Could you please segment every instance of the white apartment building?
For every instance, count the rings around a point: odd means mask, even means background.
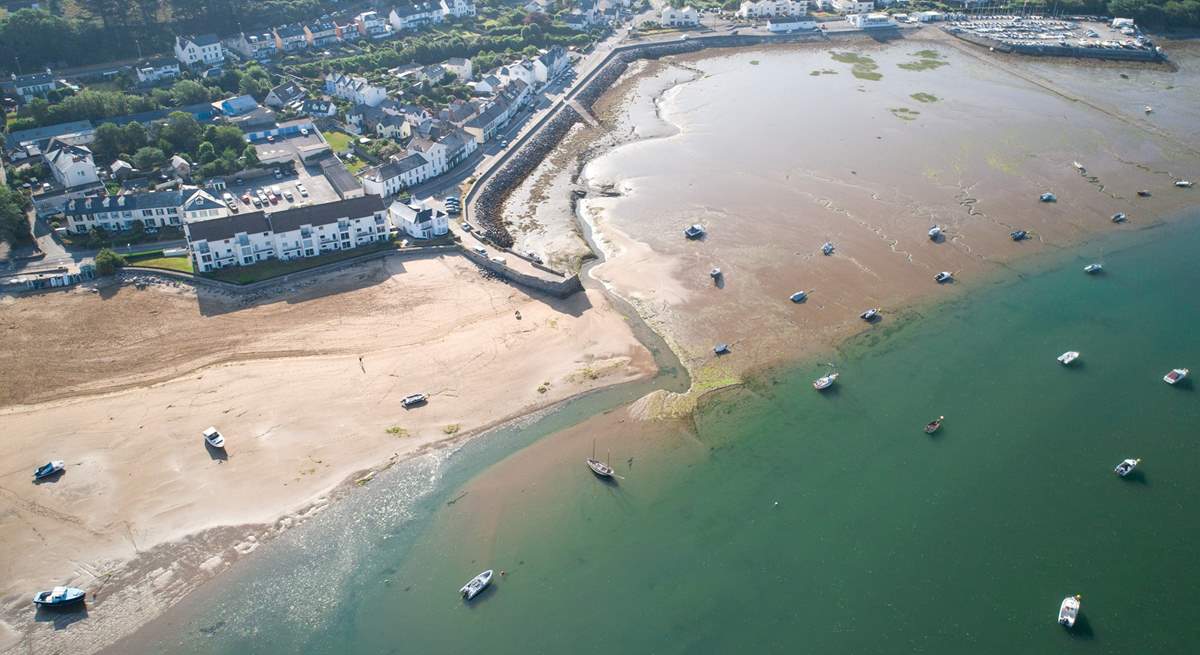
[[[185,222],[195,222],[215,219],[229,215],[229,210],[225,205],[202,189],[186,189],[117,196],[79,198],[68,201],[64,210],[68,231],[85,235],[93,226],[112,232],[125,231],[133,228],[134,222],[140,220],[145,228],[179,227]]]
[[[414,30],[426,25],[443,22],[444,16],[443,10],[439,4],[431,2],[415,2],[407,4],[402,4],[393,9],[389,14],[389,22],[395,31],[408,30]]]
[[[222,45],[218,37],[214,33],[195,36],[189,35],[180,35],[175,37],[175,54],[180,63],[187,66],[200,65],[215,65],[223,62],[225,58]]]
[[[865,14],[874,10],[874,2],[864,2],[857,0],[833,0],[832,4],[834,9],[839,12],[847,15],[856,14]]]
[[[861,13],[847,16],[847,22],[853,26],[862,29],[873,29],[891,27],[895,27],[896,24],[887,13]]]
[[[389,206],[388,213],[392,226],[411,237],[418,239],[427,239],[446,235],[449,231],[449,223],[447,214],[439,210],[427,207],[423,202],[407,204],[396,201]]]
[[[387,99],[387,92],[385,88],[370,84],[365,78],[337,73],[327,75],[325,79],[325,89],[327,93],[350,101],[354,103],[375,107]]]
[[[788,16],[773,18],[769,19],[767,23],[768,30],[773,33],[787,33],[805,30],[815,30],[819,27],[817,21],[811,17],[806,15]]]
[[[180,70],[178,61],[167,58],[148,60],[139,63],[134,67],[139,82],[143,84],[148,84],[167,79],[171,79],[179,76]]]
[[[389,197],[433,177],[433,167],[428,157],[420,151],[412,151],[396,157],[387,163],[367,170],[362,177],[363,190],[368,194],[384,197]]]
[[[86,146],[78,145],[71,145],[57,139],[52,139],[47,146],[47,150],[44,156],[52,174],[58,183],[66,188],[70,188],[98,183],[99,179],[92,153]]]
[[[457,18],[462,17],[476,16],[476,10],[474,0],[441,0],[440,7],[444,16]]]
[[[770,18],[802,16],[808,13],[808,0],[759,0],[742,2],[737,12],[738,16],[744,18]]]
[[[663,7],[660,16],[660,25],[668,27],[686,27],[697,26],[699,23],[699,12],[693,8],[689,6],[679,9],[667,5]]]

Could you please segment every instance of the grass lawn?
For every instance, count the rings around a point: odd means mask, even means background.
[[[163,269],[168,270],[191,274],[193,270],[190,257],[157,257],[129,262],[129,266],[134,266]]]
[[[322,132],[326,140],[334,151],[339,153],[350,151],[355,137],[344,132],[331,130]]]
[[[357,158],[345,164],[345,166],[350,173],[356,175],[363,169],[368,166],[367,162],[360,158]]]
[[[285,261],[277,260],[269,260],[249,266],[232,266],[205,274],[206,277],[236,284],[249,284],[339,261],[396,247],[392,242],[384,242],[317,256],[294,259]]]

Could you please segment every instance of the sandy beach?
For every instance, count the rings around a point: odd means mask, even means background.
[[[595,291],[562,301],[535,297],[502,282],[485,279],[464,259],[452,256],[361,265],[254,304],[184,288],[131,286],[3,300],[3,416],[11,452],[0,480],[0,549],[4,550],[3,643],[5,647],[96,650],[149,618],[274,535],[320,511],[341,487],[368,483],[372,471],[425,449],[449,445],[485,428],[588,390],[652,375],[656,367],[620,315]],[[29,621],[31,591],[65,582],[89,590],[88,630],[60,630],[53,622]],[[66,460],[67,472],[54,482],[32,485],[32,468],[53,457]],[[206,448],[199,433],[213,424],[228,438],[224,453]],[[429,405],[405,411],[399,399],[415,391],[430,393]]]

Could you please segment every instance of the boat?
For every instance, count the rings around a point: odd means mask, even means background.
[[[63,460],[52,460],[41,466],[36,469],[34,475],[34,480],[42,480],[54,476],[66,469]]]
[[[1064,365],[1068,365],[1080,357],[1080,353],[1076,351],[1068,351],[1057,357],[1057,361]]]
[[[727,354],[731,352],[729,345],[725,343],[719,343],[714,346],[714,354],[719,355]]]
[[[953,276],[951,272],[944,271],[938,273],[935,277],[935,281],[939,283],[944,283],[949,282],[953,280]]]
[[[1136,192],[1139,197],[1150,197],[1152,193],[1148,190],[1140,190]]]
[[[427,394],[421,393],[415,393],[404,397],[401,402],[403,407],[406,408],[417,406],[428,402],[428,398]],[[520,318],[519,312],[515,315],[519,319]]]
[[[40,607],[47,607],[56,608],[68,606],[81,602],[85,599],[86,592],[81,589],[63,586],[57,586],[49,591],[42,591],[35,594],[33,598],[34,604]]]
[[[712,279],[716,280],[722,276],[722,272],[719,267],[715,267],[710,270],[709,274]]]
[[[939,226],[935,225],[928,230],[928,235],[931,240],[936,241],[942,236],[942,230]]]
[[[204,441],[210,446],[217,449],[225,448],[225,441],[223,435],[214,427],[211,426],[203,432]]]
[[[704,235],[705,231],[702,225],[698,224],[693,224],[684,230],[685,237],[689,239],[698,239]]]
[[[1115,467],[1114,472],[1121,477],[1125,477],[1131,473],[1140,462],[1140,459],[1125,459]]]
[[[813,388],[819,391],[824,390],[832,386],[837,379],[839,375],[837,372],[832,372],[813,381]]]
[[[1163,378],[1166,383],[1173,385],[1185,379],[1189,373],[1189,369],[1185,368],[1175,368],[1167,374]]]
[[[1058,617],[1058,622],[1063,625],[1069,628],[1073,627],[1076,621],[1080,607],[1081,595],[1067,596],[1062,602]]]
[[[1010,236],[1013,241],[1021,241],[1028,237],[1028,232],[1024,230],[1017,230],[1010,233]]]
[[[1126,214],[1122,212],[1114,213],[1111,218],[1112,222],[1117,223],[1121,223],[1125,222],[1127,218]]]
[[[880,308],[872,308],[865,311],[860,314],[860,318],[866,321],[870,322],[874,320],[879,317],[880,312]]]
[[[834,250],[834,245],[830,242],[825,242],[821,248],[822,253],[827,256],[832,254]]]
[[[1147,106],[1144,106],[1144,113],[1149,114],[1153,112],[1153,107],[1149,105],[1145,105]]]
[[[1099,273],[1103,271],[1103,266],[1099,263],[1093,263],[1084,267],[1083,270],[1085,273],[1092,274]]]
[[[1073,167],[1080,171],[1081,173],[1086,172],[1085,168],[1081,163],[1077,161],[1073,161],[1072,163]]]
[[[1040,200],[1043,202],[1056,202],[1057,199],[1054,193],[1047,192],[1040,195]]]
[[[598,476],[604,478],[611,478],[614,474],[614,469],[606,463],[597,459],[595,453],[595,440],[593,443],[593,451],[592,456],[586,459],[586,463],[593,473]]]
[[[936,420],[929,422],[924,428],[924,432],[931,435],[939,430],[943,421],[945,417],[940,415]]]
[[[807,297],[807,292],[802,290],[794,293],[788,298],[794,303],[800,303],[804,301]]]
[[[1176,187],[1183,188],[1189,188],[1193,186],[1193,182],[1186,180],[1179,180],[1174,183]]]
[[[462,587],[459,591],[463,598],[468,601],[472,599],[484,590],[490,583],[493,576],[493,570],[489,569],[480,573]]]

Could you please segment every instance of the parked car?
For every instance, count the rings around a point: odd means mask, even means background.
[[[301,196],[307,198],[309,195],[309,193],[305,186],[301,183],[297,183],[296,186]]]
[[[261,209],[263,205],[262,201],[256,196],[252,197],[252,202],[253,206],[257,209]]]
[[[487,252],[486,248],[481,247],[473,247],[473,251],[478,254],[482,256],[487,256]]]
[[[300,130],[301,135],[305,136],[309,136],[309,131],[307,127],[302,127]]]
[[[241,200],[243,204],[247,204],[248,206],[251,202],[251,199],[249,193],[243,193],[241,197]]]
[[[282,179],[283,175],[281,168],[275,168],[274,171],[274,177],[277,179]]]
[[[295,199],[294,196],[290,190],[284,190],[283,193],[284,198],[289,202],[294,202]]]

